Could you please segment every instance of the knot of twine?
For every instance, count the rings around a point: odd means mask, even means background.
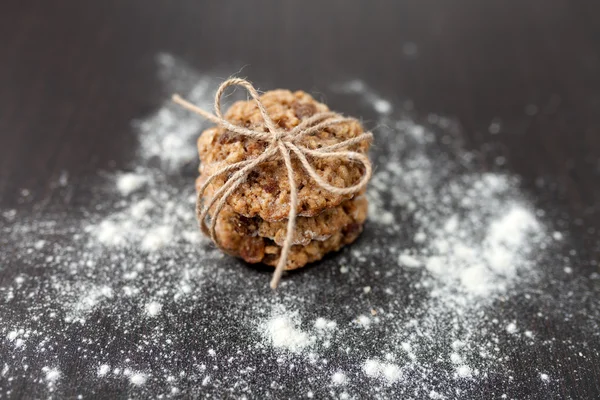
[[[337,195],[356,194],[365,188],[372,174],[371,163],[367,156],[358,152],[340,149],[366,141],[372,140],[372,134],[368,132],[336,144],[314,149],[307,148],[299,143],[304,136],[316,133],[333,125],[355,120],[333,112],[323,112],[312,115],[290,130],[280,129],[269,115],[260,99],[257,91],[248,80],[237,78],[231,78],[221,84],[216,93],[214,107],[215,115],[205,111],[177,95],[173,95],[174,102],[198,114],[230,132],[246,137],[262,141],[268,144],[263,153],[257,157],[237,162],[221,168],[209,176],[198,192],[198,219],[202,230],[220,247],[215,231],[217,218],[226,203],[228,197],[234,193],[245,180],[249,173],[264,162],[283,160],[287,171],[290,189],[290,205],[286,236],[277,265],[270,284],[274,290],[277,286],[287,262],[289,252],[292,245],[297,216],[298,196],[294,171],[291,160],[291,154],[295,155],[311,178],[322,188]],[[232,124],[224,118],[221,109],[221,98],[225,90],[231,86],[241,86],[247,90],[256,103],[268,131],[254,130]],[[331,185],[320,176],[311,165],[307,157],[324,159],[331,158],[345,159],[360,162],[364,168],[364,174],[357,184],[342,188]],[[235,171],[216,192],[208,204],[201,205],[203,194],[211,182],[217,177],[233,171]],[[206,224],[206,220],[209,215],[209,209],[216,206],[214,214],[210,219],[210,228]]]

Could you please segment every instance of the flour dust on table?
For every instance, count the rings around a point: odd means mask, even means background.
[[[569,245],[569,233],[554,231],[554,222],[522,192],[518,178],[507,173],[481,172],[473,153],[460,148],[459,131],[450,119],[431,115],[427,127],[404,116],[405,110],[379,95],[360,80],[333,85],[331,107],[343,112],[336,104],[360,104],[360,115],[378,122],[372,156],[377,168],[368,192],[370,212],[364,234],[355,244],[302,271],[288,274],[274,293],[265,283],[271,269],[249,266],[218,251],[199,234],[194,212],[195,139],[204,126],[201,120],[166,101],[156,113],[132,123],[140,146],[128,169],[97,175],[83,200],[75,197],[67,210],[59,200],[36,209],[2,210],[0,312],[2,396],[10,397],[26,386],[40,397],[91,397],[119,393],[135,398],[191,396],[250,398],[446,398],[517,397],[525,384],[550,395],[563,379],[551,366],[536,364],[536,353],[551,358],[557,349],[567,349],[574,359],[598,359],[598,349],[586,343],[557,341],[535,328],[553,323],[566,339],[575,328],[597,338],[599,309],[590,299],[598,296],[598,274],[589,272]],[[168,54],[158,55],[159,77],[167,93],[178,91],[205,109],[209,107],[219,79],[198,73]],[[514,357],[528,357],[528,370],[514,370]],[[58,199],[69,183],[63,178],[55,188]]]

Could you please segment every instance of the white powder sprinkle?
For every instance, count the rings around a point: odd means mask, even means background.
[[[137,122],[133,125],[140,131],[140,155],[144,159],[158,158],[164,168],[170,171],[175,171],[180,168],[186,163],[197,158],[195,146],[189,146],[204,124],[201,119],[179,109],[172,104],[168,104],[151,117]],[[184,90],[188,93],[186,97],[191,101],[205,109],[210,109],[212,100],[210,83],[210,76],[200,76],[187,70],[181,71],[180,61],[175,60],[170,54],[160,54],[158,59],[163,77],[169,80],[173,78],[181,80],[181,76],[176,77],[172,75],[180,71],[189,77],[185,82],[168,82],[174,85],[173,89],[177,91]]]
[[[462,358],[459,354],[455,353],[453,353],[450,355],[450,359],[453,364],[461,364],[462,362]]]
[[[555,231],[552,235],[555,240],[559,241],[563,239],[563,236],[561,232]]]
[[[377,360],[369,359],[363,364],[363,370],[366,375],[370,377],[375,377],[379,374],[380,368],[380,364]]]
[[[368,376],[372,378],[377,378],[384,379],[388,384],[394,383],[401,379],[402,375],[401,369],[398,365],[391,363],[381,362],[375,359],[369,359],[364,362],[362,369],[364,373]]]
[[[77,289],[77,296],[71,304],[66,315],[65,321],[83,321],[83,317],[105,300],[113,298],[114,293],[110,287],[103,285],[99,286],[85,286]]]
[[[50,382],[52,383],[56,381],[60,378],[61,374],[59,370],[56,368],[43,367],[45,368],[41,369],[45,372],[45,379]]]
[[[337,323],[334,321],[328,320],[324,318],[320,317],[315,320],[314,327],[319,330],[333,330],[337,327]]]
[[[460,340],[454,340],[451,345],[451,346],[453,350],[457,350],[461,349],[465,347],[465,343]]]
[[[146,235],[142,240],[141,244],[141,248],[146,251],[152,252],[153,251],[157,251],[161,249],[169,244],[173,241],[173,232],[172,227],[168,226],[163,226],[154,228],[149,232]]]
[[[461,378],[468,378],[472,376],[472,368],[467,365],[460,365],[456,370],[457,376]]]
[[[365,328],[368,328],[371,324],[371,320],[368,316],[364,315],[361,315],[357,317],[356,322],[361,326]]]
[[[369,105],[380,115],[385,115],[389,114],[393,111],[393,107],[392,103],[378,95],[375,91],[372,91],[362,80],[354,80],[343,84],[334,86],[333,89],[339,92],[344,93],[361,94]]]
[[[154,301],[151,302],[146,304],[145,309],[146,314],[150,317],[155,317],[160,314],[160,313],[162,309],[162,304],[158,302]]]
[[[130,209],[131,215],[134,219],[138,220],[144,218],[151,209],[155,206],[154,202],[150,199],[145,199],[133,204]]]
[[[427,236],[426,234],[422,232],[419,232],[415,235],[414,240],[415,242],[420,244],[425,242],[427,238]]]
[[[275,348],[285,349],[292,352],[298,352],[311,345],[314,340],[309,334],[298,328],[299,322],[296,320],[297,314],[289,314],[287,315],[277,315],[267,321],[264,327],[264,332]]]
[[[512,204],[503,215],[492,221],[481,243],[473,243],[468,232],[474,229],[473,222],[459,219],[453,214],[443,225],[443,231],[436,231],[432,226],[433,237],[430,245],[421,250],[424,261],[420,262],[413,254],[403,253],[399,256],[399,264],[413,269],[423,265],[435,278],[458,283],[458,288],[466,294],[481,297],[488,297],[495,292],[503,292],[517,277],[517,266],[523,263],[518,258],[520,253],[528,248],[527,238],[535,238],[540,235],[539,225],[532,213],[522,205]],[[479,180],[473,185],[484,185]],[[494,190],[492,186],[485,190]]]
[[[123,196],[127,196],[143,187],[147,182],[148,178],[144,175],[133,173],[125,173],[120,175],[117,179],[116,185],[118,190]]]
[[[131,384],[138,386],[145,384],[148,378],[146,374],[139,372],[135,372],[131,374],[129,379]]]
[[[402,375],[400,367],[397,365],[389,363],[385,363],[384,365],[383,363],[382,373],[383,377],[390,383],[396,382],[400,379]]]
[[[103,221],[95,230],[96,235],[99,242],[103,244],[108,245],[116,246],[121,245],[125,243],[125,239],[123,235],[123,229],[111,221]]]
[[[110,366],[107,364],[103,364],[98,368],[97,375],[98,377],[102,377],[106,375],[110,370]]]
[[[333,374],[331,379],[333,384],[336,385],[342,385],[346,384],[347,380],[347,376],[342,372],[340,371],[338,371]]]
[[[399,256],[399,263],[404,266],[411,268],[416,268],[421,266],[422,264],[419,260],[408,254],[404,253]]]
[[[392,110],[392,106],[390,102],[386,100],[382,99],[378,99],[374,102],[373,106],[376,111],[381,114],[389,114]]]
[[[517,327],[515,323],[513,322],[512,322],[506,326],[506,330],[509,334],[513,334],[517,332]]]
[[[435,390],[431,390],[428,395],[430,399],[439,400],[443,399],[446,397],[441,394],[437,392]]]

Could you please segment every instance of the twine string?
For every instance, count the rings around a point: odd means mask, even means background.
[[[207,112],[177,95],[173,95],[173,101],[185,108],[198,114],[228,131],[249,138],[268,143],[263,153],[254,158],[244,160],[219,168],[208,177],[198,192],[197,213],[201,229],[207,235],[221,248],[216,233],[217,217],[227,203],[227,199],[234,193],[247,178],[248,174],[260,165],[268,161],[283,161],[286,169],[290,190],[290,206],[285,240],[282,247],[279,260],[269,285],[274,289],[277,287],[288,260],[289,253],[292,246],[297,214],[298,200],[295,172],[292,165],[292,153],[298,159],[306,172],[321,188],[338,195],[356,194],[365,188],[372,174],[371,163],[365,155],[358,152],[341,149],[366,141],[372,140],[372,134],[368,132],[332,145],[311,149],[298,143],[305,136],[310,135],[337,124],[355,120],[333,112],[321,112],[303,120],[291,130],[282,129],[272,120],[253,85],[245,79],[231,78],[221,84],[215,95],[214,114]],[[221,109],[221,99],[226,89],[231,86],[241,86],[249,92],[257,106],[268,131],[255,130],[232,124],[224,118]],[[335,158],[354,161],[362,164],[364,168],[363,175],[357,184],[341,188],[330,184],[318,174],[310,163],[309,158]],[[224,185],[217,190],[207,204],[203,204],[203,194],[216,177],[231,173]],[[209,218],[209,211],[214,208],[213,215]],[[208,227],[206,219],[210,218],[210,224]]]

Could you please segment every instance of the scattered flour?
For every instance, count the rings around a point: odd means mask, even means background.
[[[135,122],[134,125],[140,133],[140,155],[143,160],[158,159],[163,167],[170,171],[177,172],[179,168],[193,160],[197,159],[197,151],[193,143],[204,123],[202,119],[191,115],[172,104],[168,104],[160,109],[156,114],[148,118]],[[189,100],[205,109],[211,109],[213,97],[211,91],[217,89],[211,82],[210,76],[204,76],[191,73],[187,68],[168,54],[160,54],[158,57],[162,78],[170,82],[173,91],[184,93]]]
[[[517,332],[517,327],[515,323],[513,321],[506,326],[506,330],[509,334],[513,334]]]
[[[132,372],[129,379],[131,383],[132,384],[138,386],[145,384],[148,378],[146,374],[139,372]]]
[[[41,369],[45,374],[45,378],[47,382],[53,383],[57,381],[61,376],[61,375],[60,371],[56,368],[45,367]]]
[[[438,400],[443,399],[446,397],[441,394],[435,391],[435,390],[431,390],[433,391],[429,392],[428,397],[431,399]]]
[[[288,350],[292,352],[299,352],[314,343],[314,337],[311,337],[307,332],[303,331],[299,328],[299,322],[296,314],[289,314],[287,315],[277,315],[267,321],[263,328],[266,335],[274,347]]]
[[[371,324],[372,321],[371,320],[368,316],[364,315],[361,315],[357,317],[356,321],[358,325],[363,327],[365,328],[369,328]]]
[[[114,292],[110,287],[103,285],[98,287],[92,286],[83,286],[79,287],[75,286],[72,290],[79,292],[67,311],[65,318],[65,321],[69,322],[74,321],[85,322],[85,316],[102,302],[107,299],[113,298]]]
[[[411,268],[424,267],[441,286],[433,293],[440,295],[451,297],[450,291],[460,290],[466,296],[473,296],[479,298],[489,298],[492,294],[506,291],[516,280],[520,269],[528,269],[525,257],[532,242],[538,241],[543,235],[541,228],[532,211],[522,204],[512,204],[498,209],[500,215],[491,217],[487,228],[482,229],[479,217],[484,217],[485,213],[493,213],[494,209],[488,209],[484,202],[494,203],[495,188],[485,181],[489,176],[481,180],[475,180],[472,185],[478,189],[479,200],[472,199],[472,203],[479,202],[475,207],[486,207],[485,210],[472,209],[462,218],[452,215],[438,227],[434,224],[424,222],[424,229],[428,230],[432,240],[418,248],[413,249],[412,253],[402,252],[399,257],[399,265]],[[497,176],[492,179],[507,179]]]
[[[323,330],[333,330],[337,327],[337,323],[334,321],[328,320],[324,318],[320,317],[315,320],[314,326],[316,329]]]
[[[162,304],[158,302],[154,301],[151,302],[146,304],[145,309],[146,314],[150,317],[155,317],[160,314],[160,313],[162,309]]]
[[[400,264],[407,267],[412,268],[416,268],[422,266],[422,263],[416,258],[410,255],[411,254],[401,253],[398,259]]]
[[[121,195],[126,196],[138,190],[147,183],[148,178],[144,175],[133,173],[125,173],[118,176],[116,184],[117,188]]]
[[[154,228],[144,236],[141,242],[141,249],[147,251],[157,251],[170,244],[173,240],[173,231],[172,227],[168,226],[160,226]]]
[[[378,360],[374,359],[369,359],[364,362],[362,367],[363,371],[368,377],[372,378],[376,378],[385,380],[389,385],[398,381],[402,378],[402,372],[399,366],[392,363],[382,362]]]
[[[386,100],[382,99],[376,99],[374,103],[374,107],[377,112],[381,114],[389,114],[392,110],[392,106],[390,102]]]
[[[333,384],[336,385],[345,385],[348,379],[346,375],[343,372],[339,371],[338,371],[333,374],[331,379]]]
[[[194,141],[205,122],[166,101],[155,114],[132,123],[140,142],[132,172],[115,172],[108,180],[115,185],[106,190],[104,177],[93,185],[104,188],[81,213],[55,215],[49,211],[30,219],[19,210],[1,210],[1,241],[0,264],[22,266],[0,284],[0,332],[5,338],[1,377],[21,382],[21,377],[37,376],[40,365],[58,365],[63,369],[44,367],[41,381],[60,397],[61,386],[51,383],[67,379],[65,349],[77,349],[78,367],[85,371],[81,394],[88,398],[109,379],[131,384],[132,397],[291,397],[289,381],[311,398],[470,398],[488,377],[519,394],[507,366],[517,343],[525,337],[533,350],[549,350],[535,326],[544,325],[548,307],[566,307],[568,295],[557,304],[539,294],[540,264],[574,277],[576,269],[567,261],[545,262],[569,241],[567,233],[548,230],[541,215],[521,191],[518,180],[506,174],[477,172],[473,154],[449,146],[456,141],[444,133],[452,131],[451,120],[434,114],[428,117],[431,128],[395,116],[395,106],[359,80],[336,86],[337,92],[359,97],[381,123],[374,148],[375,173],[368,193],[370,213],[364,237],[317,267],[288,277],[276,294],[265,290],[263,274],[223,255],[199,235],[194,213],[194,186],[197,154]],[[178,59],[164,53],[158,57],[160,76],[169,92],[174,90],[207,109],[219,80],[196,74]],[[511,314],[513,299],[523,297],[543,310],[540,316]],[[548,375],[537,372],[546,368],[532,362],[532,376],[548,382]],[[17,386],[9,381],[6,391]]]
[[[453,364],[459,364],[462,362],[462,358],[459,354],[455,353],[453,353],[450,355],[450,359]]]
[[[333,89],[338,92],[342,93],[355,94],[360,94],[364,101],[371,105],[375,111],[381,115],[389,115],[393,110],[393,106],[391,102],[383,98],[374,91],[370,89],[366,83],[361,80],[354,80],[338,85],[334,85]]]
[[[468,378],[472,376],[472,370],[470,366],[466,365],[460,365],[456,370],[457,375],[461,378]]]
[[[107,364],[103,364],[98,368],[97,375],[98,377],[102,377],[106,375],[110,370],[110,366]]]

